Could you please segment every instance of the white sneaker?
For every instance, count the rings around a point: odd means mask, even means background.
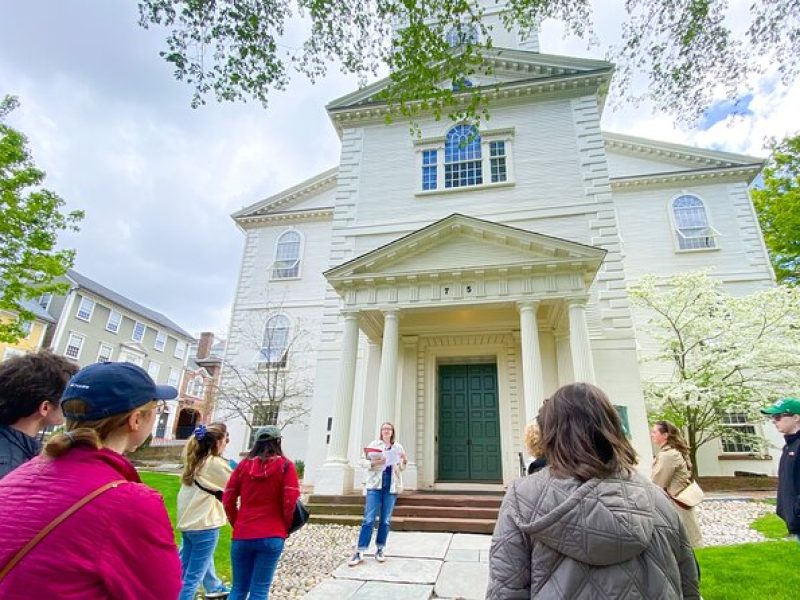
[[[386,557],[384,554],[383,549],[377,549],[375,556],[376,561],[382,563],[386,561]]]
[[[363,558],[362,553],[357,551],[348,562],[348,566],[352,567],[357,565],[363,561]]]

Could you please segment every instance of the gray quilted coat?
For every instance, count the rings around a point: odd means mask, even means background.
[[[634,474],[628,479],[593,479],[585,482],[551,477],[549,467],[533,475],[516,480],[506,493],[494,531],[489,557],[490,574],[486,598],[495,600],[528,598],[573,600],[626,599],[662,600],[700,597],[696,564],[684,530],[670,499],[659,489],[640,475]]]

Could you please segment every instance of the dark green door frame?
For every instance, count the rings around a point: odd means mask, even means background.
[[[438,375],[438,481],[463,482],[502,482],[501,452],[497,374],[496,364],[470,364],[466,365],[440,365]]]

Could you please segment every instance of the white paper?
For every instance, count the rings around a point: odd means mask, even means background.
[[[392,447],[384,450],[384,457],[386,460],[385,466],[391,466],[397,464],[401,462],[401,457],[399,452],[396,447]]]

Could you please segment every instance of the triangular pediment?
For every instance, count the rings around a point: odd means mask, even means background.
[[[502,87],[535,82],[556,81],[593,74],[610,74],[614,66],[606,61],[545,54],[530,51],[502,48],[492,48],[483,52],[487,69],[484,73],[477,73],[470,78],[475,87]],[[379,94],[390,85],[390,78],[387,77],[332,101],[327,106],[328,111],[334,111],[384,103]],[[449,86],[451,82],[441,82],[440,86]]]
[[[333,196],[339,168],[332,168],[308,179],[298,184],[234,212],[231,216],[234,220],[238,221],[292,211],[314,210],[332,207],[334,202]]]
[[[327,271],[325,275],[334,286],[339,282],[380,278],[403,277],[435,273],[541,267],[556,271],[560,266],[566,269],[595,273],[607,253],[602,249],[456,213]]]

